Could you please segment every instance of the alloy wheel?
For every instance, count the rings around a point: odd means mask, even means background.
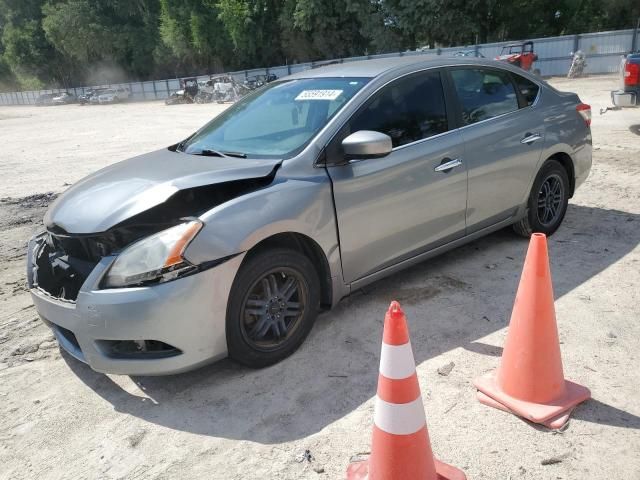
[[[253,283],[243,301],[242,307],[241,332],[246,342],[256,349],[266,351],[276,349],[283,345],[294,333],[299,326],[307,305],[309,296],[308,286],[299,273],[289,268],[277,268],[269,271]]]
[[[538,192],[537,205],[537,214],[538,220],[542,225],[546,227],[554,224],[562,213],[562,204],[564,196],[564,188],[562,180],[558,174],[551,174],[542,183]]]

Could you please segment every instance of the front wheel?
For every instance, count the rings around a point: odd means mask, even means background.
[[[559,162],[553,159],[549,159],[543,165],[535,179],[528,201],[526,214],[524,218],[513,225],[515,232],[527,238],[534,232],[551,235],[558,229],[564,218],[568,204],[570,184],[566,170]]]
[[[257,253],[249,257],[241,267],[232,286],[228,304],[226,323],[226,333],[229,356],[235,360],[250,367],[259,368],[276,363],[290,355],[301,345],[313,326],[319,309],[320,287],[318,276],[312,264],[307,257],[296,251],[287,249],[273,249]]]

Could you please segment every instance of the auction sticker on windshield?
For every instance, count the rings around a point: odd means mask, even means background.
[[[337,99],[344,90],[326,89],[317,90],[304,90],[298,94],[298,95],[295,99],[296,101],[311,100],[327,100],[331,101]]]

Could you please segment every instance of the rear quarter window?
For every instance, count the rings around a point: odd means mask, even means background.
[[[535,101],[539,93],[540,87],[535,83],[517,74],[513,74],[514,79],[516,86],[520,93],[525,103],[523,106],[531,106]]]

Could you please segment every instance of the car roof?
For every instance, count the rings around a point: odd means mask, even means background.
[[[481,58],[466,58],[441,56],[436,58],[432,55],[409,54],[405,56],[381,58],[332,64],[296,73],[285,78],[289,79],[343,77],[358,77],[373,78],[397,70],[405,70],[412,65],[417,70],[426,68],[444,66],[467,65],[491,66],[505,69],[505,63]]]

